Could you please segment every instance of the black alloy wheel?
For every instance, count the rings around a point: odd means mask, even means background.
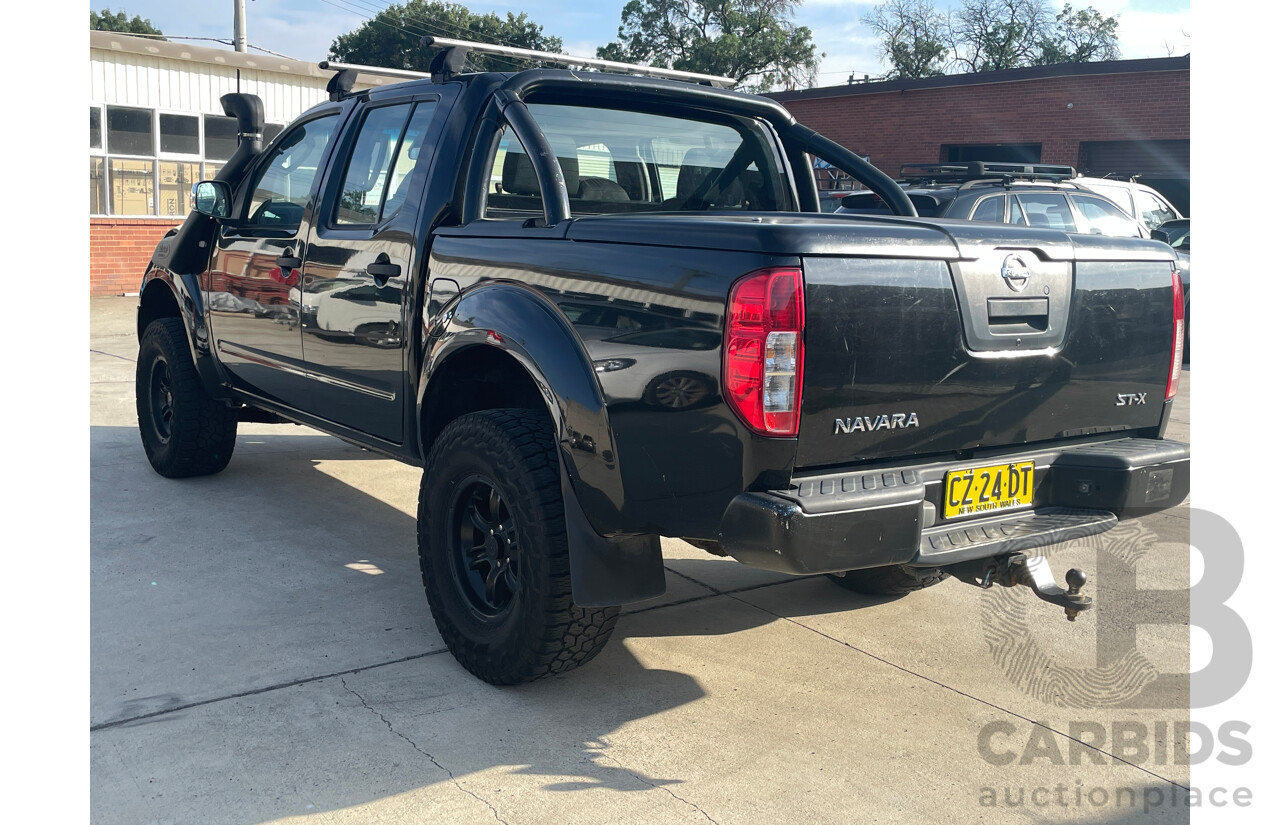
[[[501,616],[510,610],[519,586],[519,551],[514,519],[495,481],[481,476],[472,476],[458,486],[453,496],[450,558],[454,566],[454,581],[459,584],[462,595],[474,610],[483,616],[493,618]]]

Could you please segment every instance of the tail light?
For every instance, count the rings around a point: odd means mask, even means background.
[[[803,336],[804,314],[802,272],[797,268],[773,268],[753,272],[736,282],[730,291],[723,359],[723,384],[727,403],[751,430],[765,436],[794,436],[798,434],[803,374]]]
[[[1175,268],[1172,275],[1173,311],[1174,326],[1172,350],[1167,382],[1165,401],[1171,400],[1177,393],[1179,386],[1184,344],[1185,310],[1183,287],[1180,275]]]

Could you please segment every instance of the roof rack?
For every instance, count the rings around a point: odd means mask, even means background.
[[[572,66],[583,66],[639,75],[695,82],[720,88],[731,88],[738,82],[733,78],[640,65],[596,58],[586,58],[527,49],[452,39],[428,35],[421,38],[421,45],[451,48],[462,48],[477,53],[526,58],[549,63],[557,63]]]
[[[1045,180],[1060,182],[1077,176],[1074,167],[1063,165],[1009,163],[1007,162],[970,161],[959,163],[927,163],[905,164],[900,167],[900,178],[913,182],[950,182],[961,183],[985,179],[1008,180]]]

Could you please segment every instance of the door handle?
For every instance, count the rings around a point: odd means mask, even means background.
[[[283,270],[301,269],[302,264],[301,258],[296,256],[292,248],[286,248],[282,254],[275,259],[275,264]]]
[[[384,286],[389,278],[399,277],[401,270],[400,264],[391,263],[388,255],[384,252],[379,254],[377,258],[366,267],[366,273],[374,278],[378,286]]]

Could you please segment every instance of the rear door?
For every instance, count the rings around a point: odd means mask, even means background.
[[[301,280],[302,351],[312,388],[308,411],[336,423],[396,444],[403,442],[406,383],[405,372],[415,231],[420,199],[434,143],[432,125],[438,100],[432,95],[381,101],[364,109],[344,135],[324,190],[323,205],[312,224]]]
[[[245,192],[240,221],[223,223],[213,251],[208,306],[211,329],[219,359],[241,388],[266,399],[292,407],[302,407],[308,391],[299,325],[300,267],[320,175],[343,112],[337,106],[290,128],[256,167],[251,183]]]

